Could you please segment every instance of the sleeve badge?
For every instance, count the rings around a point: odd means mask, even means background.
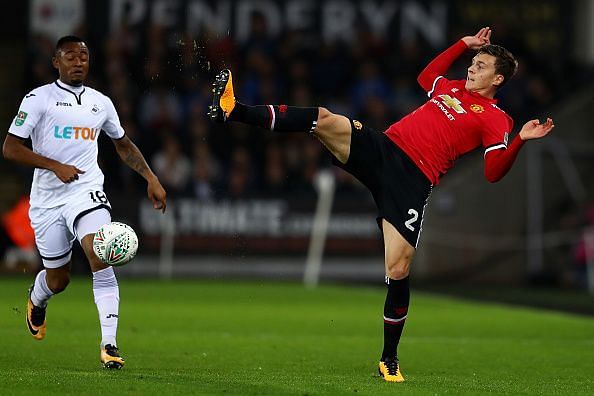
[[[29,114],[21,110],[17,115],[15,119],[15,125],[18,126],[22,126],[24,123],[28,115]]]

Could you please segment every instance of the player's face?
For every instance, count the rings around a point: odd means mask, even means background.
[[[60,80],[68,84],[75,86],[81,85],[87,76],[89,67],[89,52],[88,48],[84,42],[73,42],[71,43],[65,43],[56,53],[53,59],[53,64],[59,71]]]
[[[493,91],[503,80],[503,76],[496,73],[495,64],[496,59],[494,56],[487,54],[478,54],[473,59],[468,71],[465,87],[468,91],[481,93],[484,92]]]

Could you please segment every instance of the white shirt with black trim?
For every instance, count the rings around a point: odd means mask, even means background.
[[[53,159],[67,165],[72,165],[85,172],[79,175],[79,179],[71,183],[65,184],[50,170],[35,168],[29,203],[34,207],[50,208],[65,204],[71,196],[85,189],[103,186],[104,176],[97,162],[99,134],[103,129],[111,139],[120,139],[124,137],[124,132],[112,101],[108,97],[96,90],[85,86],[75,87],[67,85],[59,81],[39,87],[27,94],[22,101],[17,115],[14,119],[8,131],[11,134],[24,139],[31,138],[33,151],[45,157]]]

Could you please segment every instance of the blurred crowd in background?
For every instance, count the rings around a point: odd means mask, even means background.
[[[269,37],[265,20],[254,15],[250,39],[240,45],[231,38],[205,33],[192,37],[154,25],[141,29],[122,28],[100,43],[87,38],[91,53],[91,68],[87,84],[103,92],[113,100],[125,131],[139,147],[167,190],[170,197],[194,197],[201,200],[246,198],[272,195],[313,193],[312,180],[318,169],[330,165],[330,159],[316,139],[306,134],[276,134],[239,125],[221,127],[210,122],[206,114],[211,98],[211,80],[222,67],[232,69],[237,99],[247,104],[285,104],[299,106],[324,106],[335,112],[359,119],[371,127],[382,130],[423,103],[427,97],[416,81],[417,74],[440,52],[418,42],[402,43],[378,37],[364,28],[356,32],[355,44],[324,43],[299,31],[289,31],[277,38]],[[516,132],[526,120],[546,113],[570,92],[591,77],[587,70],[565,60],[553,62],[543,54],[534,54],[522,47],[522,41],[495,29],[493,41],[509,48],[519,58],[520,68],[517,75],[499,94],[499,105],[516,120]],[[44,36],[33,36],[30,41],[27,82],[29,89],[56,80],[57,73],[50,65],[56,42]],[[103,146],[112,145],[104,138],[101,142],[101,164],[108,176],[108,184],[126,193],[144,194],[145,185],[117,158],[114,150]],[[361,191],[356,180],[334,167],[338,190]],[[464,79],[470,59],[470,54],[454,65],[447,77],[454,79]],[[475,32],[454,32],[448,41],[452,43],[463,35]],[[73,32],[86,38],[85,31]]]
[[[297,106],[322,106],[381,131],[428,100],[416,80],[419,73],[440,52],[465,35],[474,34],[486,22],[493,30],[492,42],[510,49],[521,65],[516,76],[498,92],[499,106],[515,119],[514,135],[528,119],[552,116],[559,125],[551,143],[568,152],[578,175],[582,174],[584,192],[576,199],[546,146],[539,150],[524,149],[511,176],[495,187],[482,180],[480,153],[459,165],[433,194],[431,214],[424,225],[423,254],[418,257],[419,276],[454,279],[469,281],[515,282],[539,278],[585,287],[586,265],[594,255],[586,246],[583,231],[592,226],[591,147],[586,106],[579,99],[594,82],[594,71],[587,36],[591,22],[586,1],[543,0],[526,2],[504,1],[485,3],[462,0],[409,1],[187,0],[132,0],[90,1],[31,0],[16,3],[5,26],[10,32],[5,78],[12,83],[5,96],[8,117],[13,117],[19,102],[31,89],[55,81],[58,75],[51,62],[58,36],[71,33],[85,39],[92,56],[87,84],[112,98],[126,133],[138,146],[168,192],[168,212],[175,223],[192,225],[175,229],[175,254],[216,254],[240,257],[255,253],[289,255],[307,249],[310,223],[317,198],[313,180],[320,169],[327,168],[334,172],[336,185],[326,255],[381,254],[381,240],[373,218],[375,208],[370,194],[351,176],[331,164],[331,158],[314,136],[306,133],[280,134],[238,124],[212,124],[206,114],[212,100],[211,83],[220,69],[231,68],[237,99],[246,104],[283,104]],[[105,190],[114,207],[114,218],[134,226],[143,241],[143,254],[160,253],[161,216],[146,208],[146,183],[120,160],[110,140],[103,133],[99,141],[99,162],[106,176]],[[32,233],[17,233],[28,224],[26,195],[30,188],[32,169],[7,162],[5,188],[15,197],[5,199],[0,234],[0,254],[9,267],[22,260],[38,266]],[[542,163],[540,176],[542,212],[532,220],[543,223],[537,234],[543,237],[542,258],[534,270],[529,242],[535,232],[525,213],[531,205],[528,163]],[[469,50],[447,73],[449,79],[465,79],[473,53]],[[269,205],[270,213],[253,212],[247,220],[234,215],[251,203]],[[450,231],[459,232],[454,244],[441,239]],[[198,217],[208,211],[208,222]]]

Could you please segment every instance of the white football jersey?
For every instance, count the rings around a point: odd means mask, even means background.
[[[9,133],[22,138],[31,138],[33,151],[45,157],[53,159],[67,165],[72,165],[85,172],[79,175],[79,179],[71,183],[64,183],[50,170],[35,168],[30,197],[31,206],[46,208],[55,207],[66,203],[70,197],[83,189],[88,189],[95,186],[102,188],[104,176],[97,163],[98,147],[98,138],[102,129],[111,139],[121,139],[125,134],[112,101],[100,92],[86,86],[76,87],[67,85],[59,81],[36,88],[24,97],[18,113],[9,129]]]

